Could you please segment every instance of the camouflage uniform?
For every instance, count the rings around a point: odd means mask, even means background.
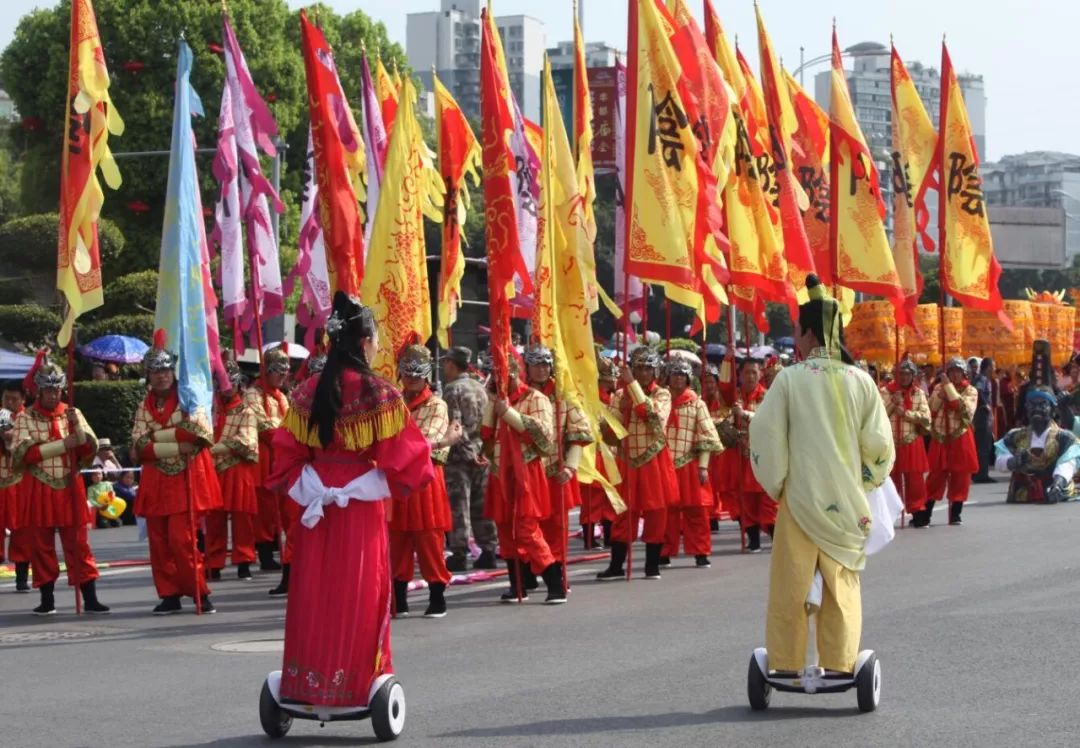
[[[496,544],[496,530],[493,521],[484,518],[484,499],[489,467],[476,463],[482,456],[482,441],[480,433],[484,408],[488,399],[483,385],[473,377],[463,374],[456,379],[444,385],[443,394],[451,419],[459,418],[463,428],[464,435],[461,441],[452,447],[445,468],[445,477],[450,500],[453,523],[449,546],[456,557],[467,554],[470,529],[477,544],[483,551],[494,552]]]

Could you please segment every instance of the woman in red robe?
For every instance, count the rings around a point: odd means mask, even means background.
[[[292,573],[295,582],[288,597],[279,701],[330,707],[367,707],[382,676],[393,673],[390,638],[391,583],[385,498],[403,499],[435,478],[428,441],[411,419],[401,393],[370,371],[369,363],[378,349],[377,331],[371,310],[340,291],[335,295],[332,318],[326,324],[331,343],[324,371],[302,384],[283,423],[273,436],[274,461],[269,488],[291,497],[303,513],[296,531]]]

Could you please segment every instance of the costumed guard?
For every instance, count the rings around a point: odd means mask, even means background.
[[[302,705],[308,715],[330,710],[370,714],[383,739],[396,737],[404,726],[404,691],[393,675],[391,640],[391,592],[386,499],[402,499],[434,480],[429,443],[410,417],[401,393],[371,371],[369,363],[378,351],[378,337],[372,310],[338,290],[326,328],[331,343],[324,371],[301,385],[280,428],[273,433],[274,462],[269,487],[288,495],[302,513],[295,531],[293,564],[295,584],[287,600],[282,670],[271,674],[264,687],[259,711],[265,731],[279,738],[288,727],[284,710]]]
[[[676,358],[668,363],[668,385],[672,396],[671,411],[667,421],[666,437],[672,456],[679,491],[676,503],[667,508],[667,534],[661,557],[661,566],[670,565],[670,559],[678,554],[681,537],[687,554],[694,556],[696,568],[707,568],[711,566],[709,559],[712,549],[710,526],[710,515],[713,505],[709,466],[713,454],[723,450],[707,407],[690,386],[693,373],[691,364],[684,359]]]
[[[97,599],[96,583],[99,573],[88,540],[87,525],[94,520],[87,501],[85,485],[78,473],[79,467],[89,467],[97,450],[97,439],[79,410],[62,403],[62,394],[68,385],[64,371],[52,363],[41,363],[32,376],[37,395],[36,402],[15,418],[11,443],[13,470],[23,473],[16,494],[17,508],[14,525],[17,530],[27,530],[30,537],[34,587],[40,592],[40,605],[32,611],[39,616],[55,615],[54,585],[60,570],[55,548],[55,534],[59,532],[70,586],[78,586],[83,596],[85,612],[93,614],[107,614],[110,610]]]
[[[667,512],[669,505],[678,502],[679,494],[672,457],[666,441],[666,428],[671,409],[671,393],[656,382],[660,364],[660,356],[648,346],[640,346],[631,355],[631,366],[621,369],[620,380],[624,386],[614,399],[613,407],[619,414],[628,432],[624,440],[624,460],[619,464],[622,475],[622,497],[628,508],[616,518],[613,527],[609,567],[596,576],[601,581],[617,580],[625,576],[624,565],[630,544],[637,538],[639,520],[644,519],[642,538],[646,545],[644,575],[646,579],[660,580],[660,558],[667,531]]]
[[[278,347],[267,351],[263,357],[263,375],[247,390],[246,398],[258,417],[260,478],[256,490],[259,511],[256,526],[256,548],[261,571],[282,571],[282,579],[278,586],[269,592],[270,596],[285,596],[288,591],[289,572],[286,566],[290,552],[287,541],[281,547],[281,564],[274,560],[274,552],[281,541],[280,535],[287,519],[293,517],[292,513],[282,518],[281,512],[285,499],[267,488],[273,462],[271,441],[273,430],[279,426],[290,406],[286,393],[282,390],[290,372],[290,362],[287,352]],[[285,506],[286,512],[291,512],[291,507]]]
[[[746,550],[752,553],[760,552],[761,529],[772,535],[777,515],[777,504],[764,490],[756,479],[751,465],[748,441],[749,426],[767,391],[761,381],[761,367],[754,359],[743,359],[734,367],[734,352],[729,352],[720,370],[720,393],[730,406],[730,413],[725,426],[719,432],[734,435],[735,448],[725,450],[721,457],[723,468],[721,472],[725,502],[739,507],[737,513],[742,531],[746,538]],[[734,381],[737,373],[739,382]]]
[[[896,453],[896,459],[891,477],[905,505],[905,511],[915,516],[924,510],[927,496],[925,475],[929,467],[923,435],[930,429],[930,410],[926,394],[916,383],[919,368],[911,360],[904,360],[897,369],[896,378],[881,389],[882,395],[891,425]]]
[[[704,367],[701,375],[702,399],[705,403],[718,435],[722,449],[711,453],[709,467],[711,488],[713,496],[712,509],[710,515],[710,531],[718,531],[721,514],[726,513],[734,522],[739,522],[739,507],[737,501],[733,501],[724,487],[727,481],[724,453],[728,448],[737,446],[737,433],[730,424],[731,409],[721,397],[719,388],[720,370],[715,365],[709,364]]]
[[[555,453],[553,407],[547,396],[521,381],[518,357],[512,356],[509,363],[508,396],[489,403],[485,410],[481,431],[487,451],[491,454],[491,468],[485,501],[485,514],[496,523],[500,552],[507,564],[510,589],[500,597],[503,603],[512,603],[528,599],[528,591],[535,583],[528,574],[543,576],[548,591],[545,604],[563,604],[567,600],[562,564],[553,554],[540,528],[540,521],[547,518],[551,511],[547,477],[544,468],[544,456]]]
[[[213,580],[218,580],[225,565],[230,523],[232,530],[232,561],[237,567],[238,579],[252,581],[251,564],[256,560],[255,545],[255,524],[258,513],[256,486],[259,481],[259,450],[258,417],[242,396],[243,374],[234,360],[226,360],[225,365],[228,389],[219,391],[218,407],[215,420],[214,443],[211,449],[224,503],[222,509],[209,512],[206,516],[206,534],[207,564]]]
[[[146,519],[152,573],[156,590],[161,601],[152,611],[159,616],[180,613],[182,596],[200,596],[198,608],[202,613],[216,613],[204,574],[200,573],[201,560],[197,551],[194,525],[203,515],[223,508],[221,492],[209,447],[215,442],[208,415],[199,410],[193,413],[182,413],[175,376],[176,356],[166,349],[165,331],[155,332],[154,344],[145,355],[142,363],[151,389],[135,413],[131,442],[142,466],[136,513]]]
[[[962,358],[954,358],[949,363],[930,396],[929,405],[932,420],[931,429],[931,442],[928,456],[929,472],[927,479],[927,501],[923,510],[915,514],[912,520],[913,527],[924,527],[930,524],[934,503],[947,495],[949,502],[949,525],[961,525],[961,511],[969,493],[972,477],[979,467],[973,431],[973,419],[978,400],[978,391],[967,381],[965,364]]]
[[[779,373],[750,425],[751,463],[756,479],[780,503],[772,549],[766,630],[767,666],[763,675],[787,673],[827,685],[830,674],[856,674],[862,619],[860,572],[865,566],[867,540],[873,524],[882,521],[891,528],[890,518],[873,517],[867,493],[886,482],[894,459],[894,445],[888,419],[878,389],[869,375],[854,366],[842,347],[841,309],[812,274],[806,284],[811,300],[799,307],[797,346],[805,359]],[[817,662],[807,663],[809,615],[816,610]],[[756,701],[751,690],[751,704],[757,709],[768,705]],[[819,583],[818,594],[810,595]]]
[[[580,485],[582,503],[579,518],[583,530],[584,548],[589,549],[595,548],[595,524],[601,524],[604,547],[610,545],[612,526],[616,513],[606,492],[599,482]],[[597,359],[598,375],[598,390],[601,401],[610,409],[618,378],[618,368],[612,360],[598,355]],[[605,479],[609,479],[602,451],[609,448],[617,448],[618,439],[603,420],[600,425],[604,443],[597,445],[596,456],[596,466],[598,471]]]
[[[0,561],[4,556],[4,541],[5,529],[10,531],[10,537],[7,542],[7,560],[14,564],[16,592],[29,593],[31,589],[29,582],[29,572],[33,542],[33,533],[27,528],[18,528],[17,515],[19,505],[18,492],[22,474],[15,469],[13,457],[14,422],[23,411],[25,399],[23,388],[17,380],[5,382],[0,403],[0,411],[7,415],[0,415]]]
[[[425,618],[440,618],[446,615],[445,590],[451,579],[444,555],[444,537],[452,528],[449,503],[443,471],[449,448],[462,436],[460,423],[450,424],[446,403],[430,391],[429,380],[432,370],[432,359],[428,348],[413,344],[404,350],[398,362],[398,373],[403,386],[403,393],[411,418],[431,446],[434,479],[425,486],[413,492],[404,501],[394,504],[389,524],[391,564],[394,582],[395,612],[398,616],[408,615],[408,586],[414,575],[414,564],[418,558],[422,577],[428,584],[429,604],[424,614]]]
[[[565,564],[568,550],[568,515],[573,508],[581,506],[582,501],[580,485],[577,478],[583,447],[594,442],[591,427],[583,410],[564,399],[556,397],[555,381],[552,375],[554,362],[552,352],[543,345],[532,345],[523,354],[529,384],[547,397],[552,405],[556,421],[555,438],[559,440],[554,453],[543,457],[549,490],[550,515],[540,522],[541,531],[555,558]]]

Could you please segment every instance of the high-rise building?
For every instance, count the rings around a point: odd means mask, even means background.
[[[406,49],[410,64],[427,88],[431,88],[431,70],[435,70],[443,82],[451,91],[467,116],[474,119],[479,117],[480,97],[481,0],[442,0],[439,11],[407,14]],[[525,116],[535,120],[540,117],[540,78],[546,41],[543,22],[529,15],[496,16],[496,22],[503,44],[511,87]]]
[[[586,68],[603,68],[614,67],[618,59],[625,57],[618,49],[603,42],[586,42],[585,46]],[[574,64],[574,41],[559,42],[555,47],[546,50],[553,69],[572,68]]]
[[[996,213],[994,207],[1054,208],[1063,210],[1065,222],[1065,255],[1068,260],[1080,253],[1080,156],[1065,153],[1040,151],[1006,156],[996,162],[982,164],[981,169],[984,195],[992,218]]]

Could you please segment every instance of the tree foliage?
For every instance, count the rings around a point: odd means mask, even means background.
[[[61,323],[60,317],[54,312],[38,305],[28,304],[24,305],[0,305],[0,337],[11,343],[24,348],[36,348],[54,338],[58,331]]]

